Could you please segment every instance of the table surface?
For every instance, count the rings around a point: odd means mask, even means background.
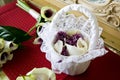
[[[33,39],[27,41],[22,43],[24,47],[15,51],[14,54],[14,56],[12,60],[7,62],[2,68],[3,70],[10,79],[11,80],[15,80],[17,76],[22,75],[24,75],[29,71],[35,67],[46,67],[51,69],[51,67],[50,62],[47,61],[45,57],[45,53],[41,52],[40,49],[40,45],[32,45]],[[57,80],[120,80],[119,73],[120,75],[120,56],[117,55],[110,51],[107,54],[101,57],[99,57],[93,60],[88,69],[86,72],[80,75],[75,76],[71,76],[61,73],[63,74],[56,74]],[[36,22],[36,20],[30,16],[30,15],[19,8],[15,5],[17,3],[15,2],[8,4],[0,8],[0,25],[2,25],[7,26],[7,25],[16,27],[21,29],[25,31],[28,31]],[[31,34],[33,35],[36,33],[34,32]]]

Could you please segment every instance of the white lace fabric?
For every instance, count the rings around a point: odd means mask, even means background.
[[[41,51],[45,52],[46,53],[46,57],[51,63],[52,68],[56,73],[60,73],[62,72],[70,75],[74,75],[83,73],[88,67],[91,61],[92,60],[107,53],[107,52],[104,47],[104,42],[102,38],[100,36],[102,32],[102,29],[100,28],[98,28],[97,22],[94,16],[93,16],[90,11],[87,10],[87,9],[80,5],[72,4],[74,5],[70,5],[62,9],[57,13],[56,14],[51,23],[45,23],[43,26],[42,30],[39,33],[38,31],[38,35],[42,38],[43,42],[41,46]],[[80,31],[84,37],[85,38],[89,41],[89,45],[88,52],[81,56],[76,55],[72,56],[64,56],[59,54],[54,50],[53,45],[54,45],[53,43],[56,35],[59,31],[63,31],[70,30],[72,29],[76,29],[80,30]],[[65,14],[63,13],[70,10],[76,10],[80,11],[84,13],[89,17],[88,20],[84,17],[83,16],[77,17],[76,17],[72,14]],[[88,13],[89,12],[90,12],[90,14]]]

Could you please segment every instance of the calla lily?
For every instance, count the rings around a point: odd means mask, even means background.
[[[82,55],[86,53],[88,49],[88,44],[86,40],[84,40],[82,34],[81,35],[80,31],[76,30],[68,30],[70,31],[62,32],[58,32],[55,40],[58,40],[56,41],[55,42],[53,46],[54,48],[57,53],[65,56],[66,54],[66,56],[77,55]]]
[[[44,7],[42,7],[41,10],[41,15],[45,20],[46,21],[51,21],[56,12],[56,10],[50,7],[46,6]]]
[[[35,77],[36,76],[30,75],[26,76],[21,76],[17,77],[17,79],[15,80],[36,80]]]
[[[3,38],[0,38],[0,53],[1,51],[4,47],[5,46],[5,42]]]
[[[44,23],[48,21],[51,21],[56,12],[56,10],[50,7],[46,7],[46,6],[41,8],[41,13],[39,13],[33,9],[23,0],[17,0],[17,1],[16,5],[28,13],[35,19],[36,19],[37,23],[31,28],[30,29],[28,32],[29,33],[34,29],[39,26],[40,23],[44,22]]]
[[[88,50],[88,46],[87,41],[86,41],[81,38],[79,38],[77,42],[77,47],[81,49],[83,49],[84,53]]]
[[[34,69],[27,73],[26,76],[18,76],[16,80],[56,80],[56,76],[55,76],[54,72],[47,68],[34,68]]]
[[[24,0],[17,0],[17,4],[16,5],[22,9],[27,12],[34,18],[37,20],[42,17],[40,15],[38,12],[31,8],[30,7]]]
[[[61,53],[63,48],[63,42],[60,40],[59,40],[55,43],[54,48],[56,51],[56,52]]]
[[[12,60],[13,56],[14,55],[10,53],[18,48],[18,45],[16,44],[11,41],[7,41],[5,40],[0,38],[0,44],[2,47],[1,46],[0,57],[0,67],[2,67],[2,65],[6,63],[8,60]],[[2,42],[2,43],[1,44],[1,42]]]
[[[75,55],[82,55],[86,52],[85,51],[83,48],[79,48],[75,46],[72,46],[68,44],[66,44],[67,49],[69,53],[69,55],[72,55],[70,56]]]

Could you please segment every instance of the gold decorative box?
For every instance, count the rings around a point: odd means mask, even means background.
[[[85,5],[89,9],[97,16],[99,24],[99,26],[103,28],[103,31],[102,36],[105,42],[105,44],[113,49],[115,49],[117,52],[118,54],[120,51],[120,35],[119,37],[120,33],[120,0],[26,0],[32,3],[34,5],[39,8],[43,6],[50,6],[56,9],[57,10],[58,10],[63,7],[65,6],[73,3]],[[81,13],[75,13],[78,15]]]

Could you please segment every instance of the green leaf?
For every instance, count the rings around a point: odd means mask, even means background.
[[[18,44],[31,38],[31,36],[24,31],[20,29],[14,27],[8,26],[0,26],[0,38],[3,38],[8,41],[12,41],[17,44]]]

